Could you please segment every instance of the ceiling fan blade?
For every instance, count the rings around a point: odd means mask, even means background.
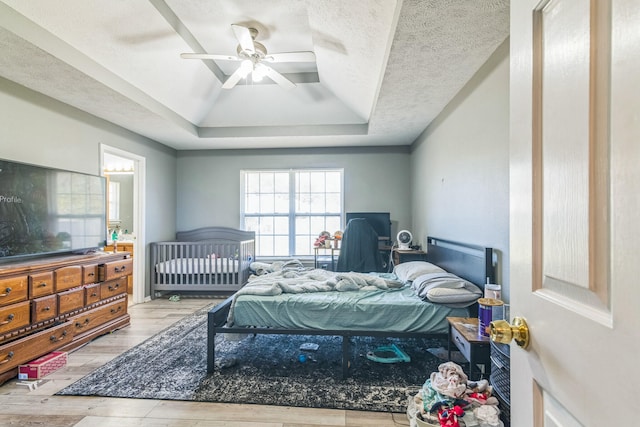
[[[297,86],[281,74],[270,67],[263,64],[259,64],[262,72],[268,77],[276,83],[282,87],[286,89],[291,89]]]
[[[179,56],[184,59],[200,59],[223,60],[234,60],[236,61],[241,59],[236,56],[227,55],[211,54],[189,53],[183,53]]]
[[[241,79],[246,77],[250,73],[252,69],[252,64],[248,61],[243,61],[236,71],[227,78],[222,86],[222,89],[230,89],[236,86],[236,85]]]
[[[234,24],[231,25],[231,26],[235,36],[239,43],[242,49],[246,51],[255,52],[255,48],[251,34],[250,29],[246,27]]]
[[[315,62],[316,58],[314,52],[310,51],[300,51],[298,52],[287,52],[268,54],[264,59],[265,61],[277,63],[286,62]]]

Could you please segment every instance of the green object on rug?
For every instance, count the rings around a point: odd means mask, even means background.
[[[381,346],[372,351],[367,353],[367,358],[375,362],[382,363],[389,363],[410,362],[411,360],[410,356],[408,355],[401,349],[395,344],[388,346]]]
[[[76,395],[236,403],[390,412],[405,412],[408,398],[418,391],[432,372],[436,372],[441,361],[426,350],[431,347],[442,345],[442,341],[431,339],[391,339],[368,337],[351,337],[352,354],[349,379],[341,379],[342,338],[333,336],[275,335],[251,335],[239,341],[227,340],[220,334],[216,342],[216,371],[210,376],[206,371],[207,307],[183,319],[137,346],[125,352],[88,375],[58,392],[57,395]],[[399,364],[377,363],[367,359],[366,354],[374,348],[399,344],[411,358],[411,362]],[[313,341],[319,347],[305,363],[299,363],[300,345]]]

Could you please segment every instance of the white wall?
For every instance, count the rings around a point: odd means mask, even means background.
[[[414,238],[420,238],[423,245],[427,235],[497,248],[499,257],[498,283],[503,285],[505,298],[508,302],[509,255],[509,51],[508,39],[501,45],[487,62],[413,145],[411,155],[413,224]]]
[[[505,286],[508,277],[508,46],[506,42],[414,144],[410,150],[405,147],[329,149],[190,151],[178,152],[6,80],[0,78],[0,158],[14,160],[95,174],[99,174],[99,144],[103,143],[146,158],[146,243],[173,238],[176,230],[185,230],[214,224],[235,227],[239,225],[240,170],[266,168],[345,168],[345,211],[390,211],[393,224],[393,235],[401,228],[411,229],[416,240],[422,243],[426,234],[496,247],[501,253],[499,280]]]
[[[100,142],[146,158],[146,206],[145,231],[146,243],[174,238],[176,219],[176,154],[174,150],[23,87],[0,77],[0,158],[51,167],[88,173],[96,175],[100,174]],[[149,290],[147,282],[147,295]]]
[[[344,149],[284,149],[262,150],[184,151],[178,153],[178,208],[177,229],[184,230],[213,225],[238,227],[240,215],[240,170],[247,169],[328,168],[344,168],[345,212],[370,211],[391,213],[392,231],[399,227],[407,227],[411,224],[409,154],[408,147],[394,147]]]

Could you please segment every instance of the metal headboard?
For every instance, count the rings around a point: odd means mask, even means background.
[[[495,283],[496,275],[494,260],[493,248],[459,242],[427,236],[427,261],[441,267],[447,271],[467,280],[475,284],[484,289],[484,284],[489,283]]]

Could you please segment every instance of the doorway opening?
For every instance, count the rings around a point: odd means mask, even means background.
[[[100,149],[102,173],[107,179],[108,191],[108,244],[106,250],[116,250],[131,252],[133,260],[133,272],[129,286],[130,299],[133,304],[144,302],[145,280],[144,269],[145,263],[144,211],[145,189],[144,181],[145,173],[145,158],[117,148],[101,144]]]

